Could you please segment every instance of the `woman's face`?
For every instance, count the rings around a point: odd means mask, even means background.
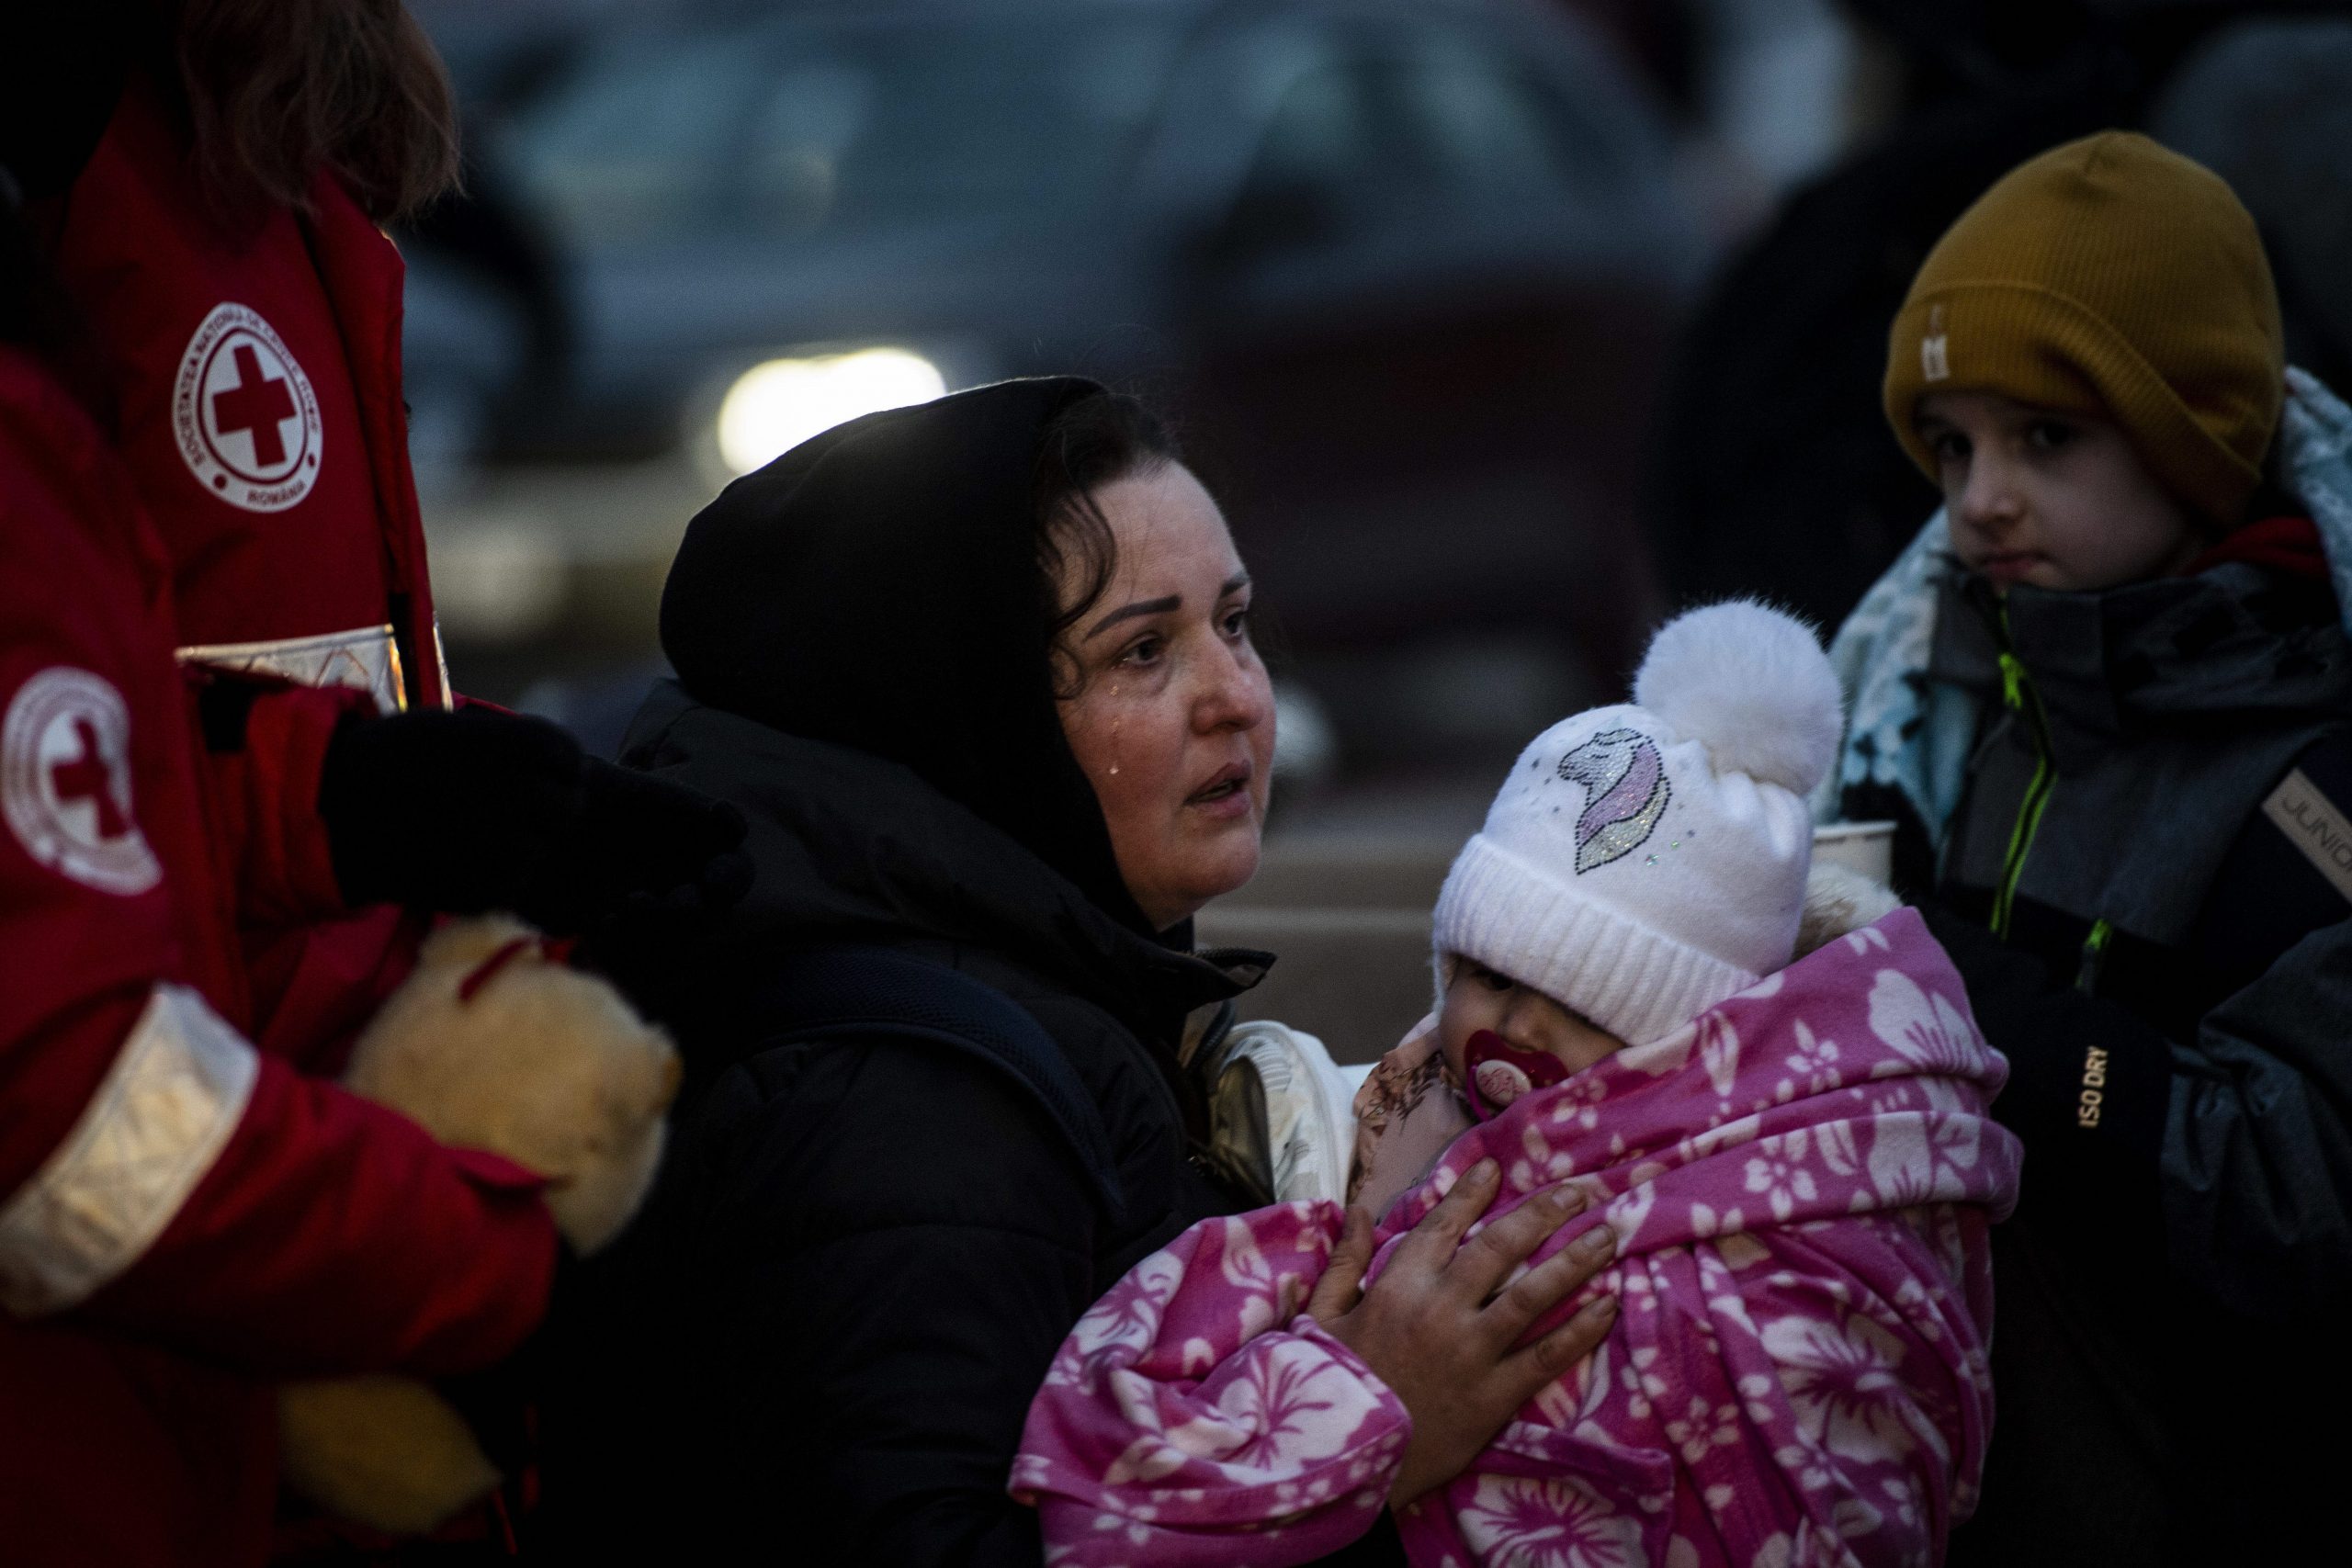
[[[1103,596],[1065,636],[1079,675],[1078,694],[1060,704],[1068,740],[1099,799],[1124,882],[1153,928],[1165,931],[1251,878],[1258,863],[1275,732],[1271,687],[1250,636],[1250,587],[1217,505],[1187,468],[1171,463],[1103,486],[1093,497],[1116,542],[1116,570]]]

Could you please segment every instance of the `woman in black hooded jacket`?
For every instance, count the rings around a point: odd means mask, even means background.
[[[799,1562],[1038,1562],[1035,1517],[1003,1491],[1023,1416],[1056,1348],[1086,1307],[1127,1269],[1198,1219],[1248,1206],[1201,1158],[1206,1107],[1179,1060],[1186,1017],[1253,984],[1267,954],[1193,952],[1190,915],[1255,870],[1272,732],[1272,698],[1247,629],[1249,585],[1221,517],[1147,410],[1086,381],[1012,381],[842,425],[732,485],[691,525],[664,592],[662,637],[679,678],[656,689],[629,733],[625,761],[734,804],[749,819],[754,887],[716,931],[608,956],[678,1035],[689,1066],[676,1145],[646,1218],[586,1279],[550,1437],[549,1517],[575,1550],[690,1561],[760,1547]],[[1404,1493],[1445,1478],[1596,1336],[1579,1320],[1526,1354],[1510,1353],[1530,1316],[1589,1274],[1544,1276],[1487,1300],[1558,1217],[1502,1222],[1454,1256],[1487,1194],[1468,1182],[1419,1255],[1363,1296],[1320,1305],[1416,1416]]]

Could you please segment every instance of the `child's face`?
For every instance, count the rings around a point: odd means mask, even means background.
[[[1552,1056],[1575,1073],[1624,1048],[1624,1043],[1543,994],[1467,959],[1458,958],[1439,1016],[1440,1039],[1453,1082],[1464,1084],[1468,1040],[1480,1030],[1490,1030],[1514,1047]]]
[[[2116,425],[2102,418],[2050,411],[1988,392],[1942,391],[1918,399],[1917,428],[1939,461],[1955,551],[1963,566],[2003,587],[2020,582],[2052,590],[2092,591],[2172,575],[2187,566],[2206,545],[2191,513],[2165,491]]]

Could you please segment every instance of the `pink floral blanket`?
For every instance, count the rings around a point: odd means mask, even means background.
[[[1985,1229],[2015,1201],[2018,1145],[1984,1113],[2007,1070],[1975,1029],[1960,979],[1915,912],[1904,908],[1799,961],[1660,1042],[1626,1050],[1468,1132],[1382,1218],[1374,1269],[1471,1165],[1495,1156],[1505,1178],[1488,1222],[1555,1182],[1578,1182],[1594,1200],[1535,1259],[1606,1217],[1621,1236],[1618,1261],[1535,1329],[1549,1328],[1605,1286],[1623,1302],[1610,1337],[1572,1374],[1540,1392],[1461,1477],[1401,1511],[1397,1524],[1416,1564],[1596,1568],[1932,1563],[1973,1505],[1992,1411],[1985,1355],[1992,1298]],[[1013,1495],[1038,1506],[1053,1564],[1289,1564],[1333,1551],[1362,1534],[1393,1483],[1410,1428],[1401,1403],[1355,1356],[1301,1311],[1341,1229],[1338,1205],[1297,1202],[1198,1224],[1134,1269],[1075,1326],[1033,1405],[1011,1480]]]

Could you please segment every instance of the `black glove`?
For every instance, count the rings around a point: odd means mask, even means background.
[[[652,912],[671,926],[694,926],[738,901],[752,881],[752,862],[738,849],[745,835],[745,821],[736,808],[670,782],[592,757],[583,761],[584,807],[576,828],[517,906],[518,911],[551,931],[582,932],[616,922],[634,927]]]
[[[541,876],[586,812],[582,751],[567,733],[545,721],[481,708],[346,719],[338,728],[324,760],[319,800],[339,886],[352,905],[390,902],[460,914],[514,906],[521,891]]]
[[[650,897],[706,910],[730,904],[749,886],[750,863],[733,850],[744,834],[741,814],[690,790],[586,757],[568,734],[546,721],[481,707],[351,719],[340,726],[325,758],[319,799],[339,886],[353,905],[387,901],[456,914],[506,908],[547,930],[571,933],[605,919],[633,898]]]

